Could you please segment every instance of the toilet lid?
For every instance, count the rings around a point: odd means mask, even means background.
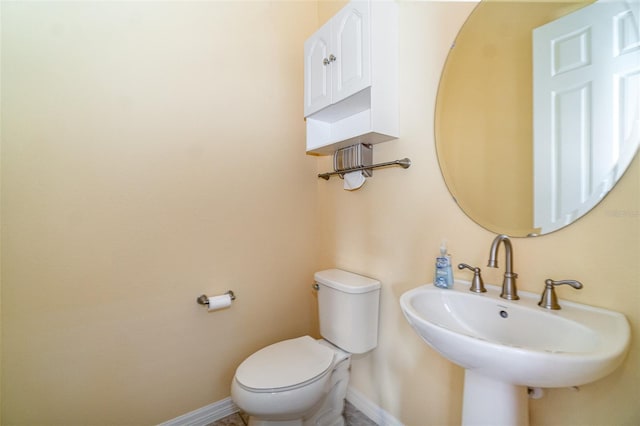
[[[332,366],[334,353],[331,349],[318,343],[308,335],[298,338],[282,341],[266,347],[249,356],[236,370],[236,379],[244,386],[256,389],[273,389],[294,386],[310,380],[323,373]]]

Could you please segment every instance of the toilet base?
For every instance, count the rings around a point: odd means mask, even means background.
[[[350,356],[339,361],[332,371],[327,393],[324,396],[314,408],[301,419],[282,421],[284,420],[264,420],[250,416],[249,421],[249,426],[344,426],[345,422],[343,414],[349,376],[350,360]]]
[[[349,377],[350,357],[339,362],[334,369],[331,379],[329,392],[321,403],[320,408],[311,415],[303,419],[303,426],[344,426],[345,422],[343,414]]]
[[[283,426],[303,426],[302,420],[278,421],[273,421],[259,420],[254,418],[250,416],[248,426],[276,426],[274,425]]]
[[[305,426],[313,424],[302,420],[278,421],[272,421],[260,420],[250,417],[249,421],[248,426]],[[339,419],[335,419],[334,423],[322,423],[322,426],[345,426],[345,421],[343,416],[341,415]]]

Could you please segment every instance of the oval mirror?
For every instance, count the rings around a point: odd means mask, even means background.
[[[565,2],[485,1],[478,4],[460,31],[446,61],[438,91],[435,122],[436,149],[441,170],[449,191],[466,214],[476,222],[490,231],[520,237],[547,234],[568,225],[591,210],[612,188],[633,159],[640,141],[640,1]]]

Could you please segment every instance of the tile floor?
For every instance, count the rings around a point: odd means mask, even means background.
[[[358,410],[351,404],[347,401],[345,405],[345,426],[377,426],[375,423]],[[208,425],[209,426],[247,426],[247,420],[246,416],[240,413],[236,413]]]

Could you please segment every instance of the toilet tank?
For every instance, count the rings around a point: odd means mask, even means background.
[[[353,354],[364,353],[377,347],[380,289],[381,285],[379,281],[353,273],[337,269],[330,269],[315,273],[314,277],[318,287],[318,304],[320,331],[323,338],[342,349]]]

